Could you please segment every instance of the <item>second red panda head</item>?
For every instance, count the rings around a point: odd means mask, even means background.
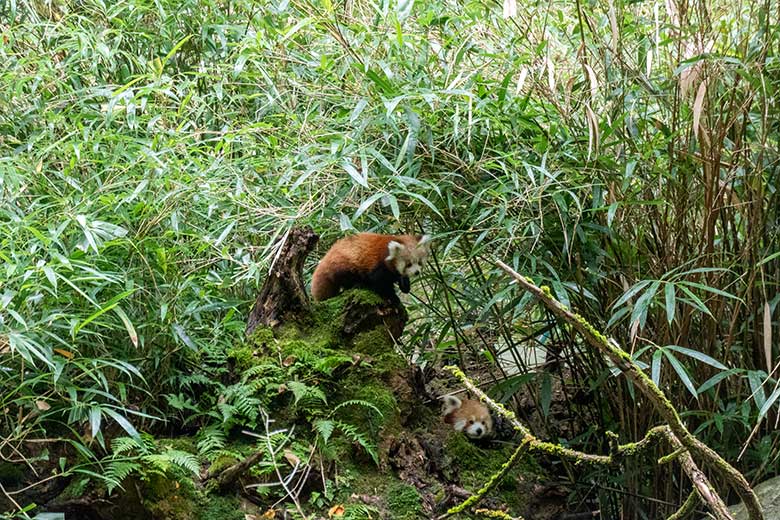
[[[443,396],[444,405],[443,412],[445,422],[452,425],[455,430],[461,432],[474,439],[479,439],[493,434],[493,423],[489,408],[486,405],[479,401],[467,399],[462,400],[455,396],[451,395]]]

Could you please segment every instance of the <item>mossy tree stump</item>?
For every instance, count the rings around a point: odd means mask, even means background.
[[[280,250],[275,259],[248,318],[246,333],[251,334],[257,326],[264,326],[275,327],[281,323],[297,316],[308,308],[309,302],[303,281],[303,266],[306,258],[318,242],[319,236],[309,227],[292,229],[285,236]]]

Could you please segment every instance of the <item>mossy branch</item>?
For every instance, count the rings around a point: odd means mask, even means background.
[[[490,477],[483,487],[474,494],[458,505],[449,509],[445,514],[439,517],[441,519],[451,515],[460,513],[464,511],[468,508],[475,505],[505,477],[519,459],[521,454],[525,452],[527,448],[527,442],[521,442],[507,461],[502,466],[499,471]]]
[[[686,500],[678,510],[668,517],[666,520],[681,520],[688,516],[691,512],[692,513],[695,507],[699,502],[698,493],[694,490],[688,496]]]
[[[265,453],[264,450],[259,450],[242,460],[213,474],[209,473],[204,480],[209,481],[214,481],[219,489],[227,489],[250,469],[261,460]]]
[[[712,487],[705,475],[699,470],[688,451],[683,447],[667,425],[659,425],[649,430],[643,439],[636,442],[621,445],[611,441],[611,454],[607,456],[589,454],[564,447],[560,445],[539,440],[518,420],[515,414],[490,398],[460,369],[454,366],[444,367],[458,377],[467,388],[490,408],[509,421],[515,429],[522,434],[521,443],[513,457],[523,448],[530,452],[540,452],[574,461],[575,465],[582,462],[608,466],[617,464],[625,458],[631,456],[636,456],[655,444],[661,439],[667,439],[674,450],[672,454],[662,457],[661,461],[680,460],[682,466],[695,486],[696,491],[703,501],[712,503],[712,509],[718,513],[718,519],[730,520],[731,516],[719,496],[713,494]],[[508,469],[511,465],[502,467],[498,474],[490,478],[488,484],[467,500],[447,513],[463,511],[467,507],[472,506],[479,502],[491,488],[491,484]],[[616,436],[607,431],[614,440]]]
[[[686,454],[680,455],[681,462],[691,478],[699,495],[707,504],[718,519],[728,520],[732,518],[721,498],[714,490],[702,472],[696,466],[691,455],[696,456],[713,467],[722,478],[735,490],[746,506],[750,520],[764,520],[763,512],[755,494],[742,474],[710,448],[693,436],[683,423],[673,405],[656,384],[634,363],[629,354],[614,342],[609,340],[580,315],[572,312],[565,306],[551,296],[549,289],[536,286],[531,279],[522,276],[499,259],[496,264],[514,278],[520,287],[536,296],[551,312],[568,323],[580,333],[592,347],[604,355],[628,377],[650,401],[671,430],[667,436],[675,449],[682,445],[686,450]]]
[[[508,420],[513,428],[522,434],[521,444],[526,445],[528,451],[546,453],[561,458],[572,460],[575,464],[586,463],[602,465],[609,465],[615,463],[612,456],[593,455],[564,447],[558,444],[542,441],[531,434],[530,430],[519,421],[514,413],[508,410],[501,404],[494,401],[475,385],[462,370],[454,366],[448,366],[444,368],[452,373],[475,395],[494,411]]]

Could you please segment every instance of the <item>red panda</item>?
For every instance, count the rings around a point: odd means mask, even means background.
[[[478,439],[490,436],[493,432],[493,423],[489,408],[486,405],[479,401],[467,399],[462,400],[455,396],[451,395],[443,396],[444,404],[443,412],[444,420],[447,424],[451,424],[456,431],[461,432],[474,439]]]
[[[428,235],[419,236],[409,235],[387,235],[371,233],[360,233],[339,240],[331,247],[319,263],[313,275],[311,289],[314,300],[320,301],[337,296],[342,289],[357,287],[367,288],[387,299],[398,301],[394,288],[396,282],[403,293],[410,293],[410,277],[418,274],[428,257],[430,239]]]

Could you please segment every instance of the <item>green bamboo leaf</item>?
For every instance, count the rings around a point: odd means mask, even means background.
[[[747,376],[752,395],[758,409],[762,409],[766,401],[766,395],[763,388],[762,383],[766,376],[765,372],[758,370],[747,371]]]
[[[713,358],[701,352],[688,348],[675,345],[669,345],[664,348],[676,351],[690,357],[696,359],[721,370],[729,370],[726,366]]]
[[[668,350],[663,350],[664,353],[670,364],[677,374],[680,379],[691,394],[698,400],[698,396],[696,389],[685,368],[673,354]]]
[[[135,348],[139,347],[138,346],[138,336],[134,327],[132,323],[126,314],[121,307],[117,305],[112,310],[119,316],[125,327],[128,333],[128,335]]]
[[[660,384],[661,362],[663,354],[663,349],[659,348],[653,353],[651,367],[651,379],[658,387]]]
[[[618,307],[627,301],[637,293],[652,282],[651,280],[644,280],[639,282],[633,286],[616,301],[612,306],[614,308]]]
[[[116,307],[121,300],[135,292],[135,289],[130,289],[115,296],[102,305],[101,308],[76,326],[73,331],[72,336],[75,337],[81,329],[105,313]]]
[[[113,410],[109,408],[103,408],[102,410],[107,414],[113,418],[129,435],[139,442],[142,442],[141,438],[139,433],[125,417]]]
[[[706,285],[694,282],[686,281],[681,281],[680,284],[685,285],[692,287],[715,294],[740,301],[744,301],[742,299],[732,294],[722,290]]]
[[[675,286],[671,283],[665,283],[665,305],[668,323],[671,324],[674,320],[676,303],[675,296]]]
[[[709,310],[702,300],[697,297],[692,291],[686,287],[680,284],[679,288],[690,298],[693,305],[695,307],[706,314],[712,316]]]
[[[730,376],[740,372],[740,369],[731,369],[731,370],[720,372],[716,374],[703,383],[697,390],[697,392],[700,396],[704,392],[715,386],[722,381]]]
[[[759,422],[764,417],[775,402],[780,396],[780,387],[776,387],[770,395],[769,397],[761,408],[758,415]]]

